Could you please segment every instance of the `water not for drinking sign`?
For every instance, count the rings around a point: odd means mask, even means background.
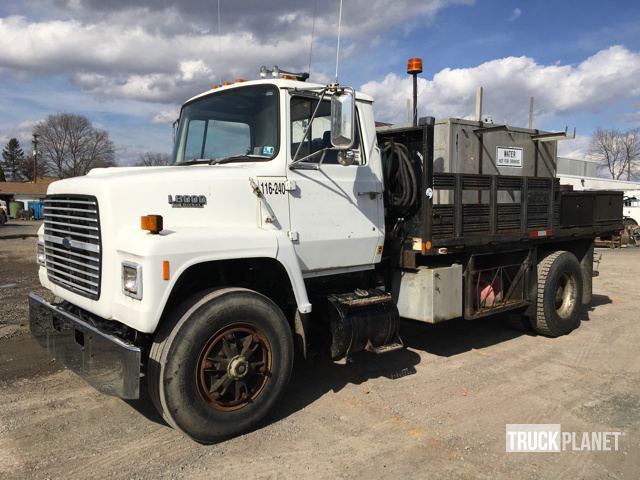
[[[515,147],[502,147],[498,146],[496,149],[496,166],[503,167],[509,167],[522,168],[523,164],[523,148]]]

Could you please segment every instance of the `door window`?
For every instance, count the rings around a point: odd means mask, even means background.
[[[290,109],[291,126],[290,130],[291,138],[291,158],[300,149],[296,158],[300,159],[318,151],[331,148],[331,108],[329,100],[323,100],[305,138],[303,138],[304,133],[318,104],[318,100],[296,96],[291,99]],[[364,157],[361,151],[359,129],[359,122],[356,122],[356,134],[352,150],[357,154],[353,165],[364,165]],[[338,164],[337,150],[327,150],[324,157],[323,164]],[[321,157],[320,153],[317,157],[309,159],[309,161],[318,162]]]

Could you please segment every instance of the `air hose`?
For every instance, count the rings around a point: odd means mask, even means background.
[[[383,144],[382,159],[385,188],[385,203],[388,208],[392,209],[397,216],[404,216],[416,206],[418,195],[418,184],[416,172],[410,151],[404,144],[388,141]]]

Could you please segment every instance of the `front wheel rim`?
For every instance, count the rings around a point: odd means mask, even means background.
[[[212,335],[200,352],[196,366],[196,383],[200,395],[210,408],[217,411],[232,411],[241,409],[253,403],[260,395],[271,377],[272,359],[272,350],[271,345],[265,334],[253,325],[242,323],[234,323],[224,327]]]

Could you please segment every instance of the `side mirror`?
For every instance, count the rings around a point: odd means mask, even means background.
[[[333,94],[331,100],[331,144],[336,148],[342,150],[352,148],[355,136],[355,95],[353,89],[349,88]]]
[[[172,124],[172,135],[174,145],[176,141],[177,130],[179,122],[180,119],[178,117]]]

